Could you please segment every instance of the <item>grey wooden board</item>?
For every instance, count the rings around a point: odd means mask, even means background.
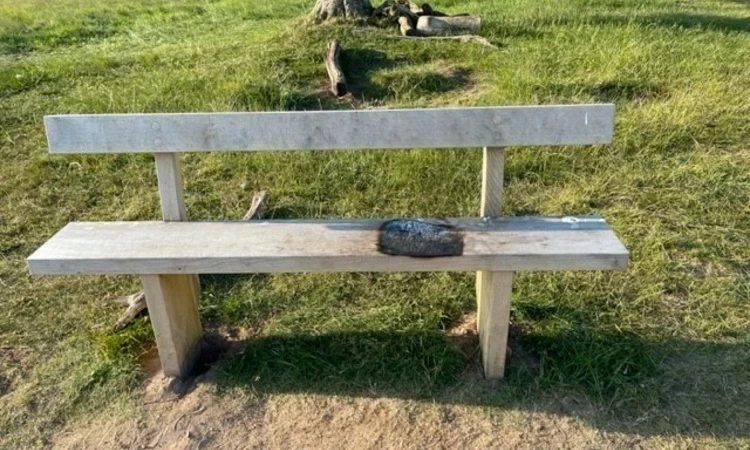
[[[384,220],[275,221],[223,222],[71,222],[28,258],[30,272],[35,275],[114,274],[246,273],[360,271],[431,271],[624,269],[628,260],[628,252],[602,218],[588,216],[559,218],[531,217],[507,217],[492,220],[472,219],[452,219],[448,221],[464,230],[464,252],[462,256],[426,258],[382,255],[377,249],[378,231]]]
[[[329,149],[425,148],[606,144],[612,142],[614,105],[609,104],[562,106],[515,106],[507,107],[284,112],[102,115],[55,115],[45,117],[50,153],[78,153],[238,151]]]

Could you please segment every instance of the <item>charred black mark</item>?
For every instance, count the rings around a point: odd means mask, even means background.
[[[403,256],[422,257],[462,256],[464,245],[462,231],[451,225],[419,219],[397,219],[385,222],[380,229],[378,241],[378,249],[382,254]]]

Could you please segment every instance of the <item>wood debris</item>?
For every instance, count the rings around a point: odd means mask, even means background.
[[[142,290],[129,296],[118,298],[117,301],[129,305],[125,311],[117,320],[113,327],[113,331],[117,332],[122,330],[132,323],[140,314],[147,310],[145,292]]]
[[[242,220],[246,221],[251,220],[256,220],[261,218],[262,216],[265,203],[268,197],[267,191],[263,190],[255,193],[251,202],[251,206],[244,216]]]
[[[477,33],[481,27],[482,21],[480,17],[472,16],[465,14],[449,15],[434,9],[427,3],[418,5],[407,0],[386,0],[372,12],[369,22],[375,24],[384,22],[398,25],[401,34],[408,37],[421,36],[431,36],[450,35],[468,32]]]
[[[332,93],[338,97],[346,95],[347,91],[347,86],[346,79],[340,65],[340,54],[341,48],[339,43],[335,40],[328,43],[326,55],[326,68],[328,73],[330,84],[330,89]]]

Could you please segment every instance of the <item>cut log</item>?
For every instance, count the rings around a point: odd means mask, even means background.
[[[385,0],[382,4],[375,9],[370,18],[371,21],[375,21],[379,18],[384,18],[395,24],[398,20],[399,17],[406,16],[412,20],[412,26],[416,26],[416,21],[418,17],[425,14],[421,6],[407,0]]]
[[[330,82],[330,88],[332,93],[339,97],[344,96],[347,92],[346,80],[340,65],[340,46],[337,41],[332,41],[327,44],[326,67]]]
[[[394,16],[402,17],[407,16],[412,22],[416,24],[419,17],[416,13],[411,10],[409,6],[404,5],[396,3],[392,7],[395,12]]]
[[[400,27],[401,34],[404,36],[417,36],[418,34],[416,30],[414,29],[412,21],[406,16],[401,16],[398,20]]]
[[[417,22],[417,29],[422,35],[432,36],[444,34],[449,34],[454,32],[471,31],[478,31],[481,26],[481,18],[473,16],[443,17],[426,16],[421,16]]]

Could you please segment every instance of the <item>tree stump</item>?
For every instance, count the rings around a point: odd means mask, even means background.
[[[332,18],[355,19],[365,19],[369,17],[373,9],[368,0],[317,0],[312,12],[312,15],[316,22],[321,22]]]

